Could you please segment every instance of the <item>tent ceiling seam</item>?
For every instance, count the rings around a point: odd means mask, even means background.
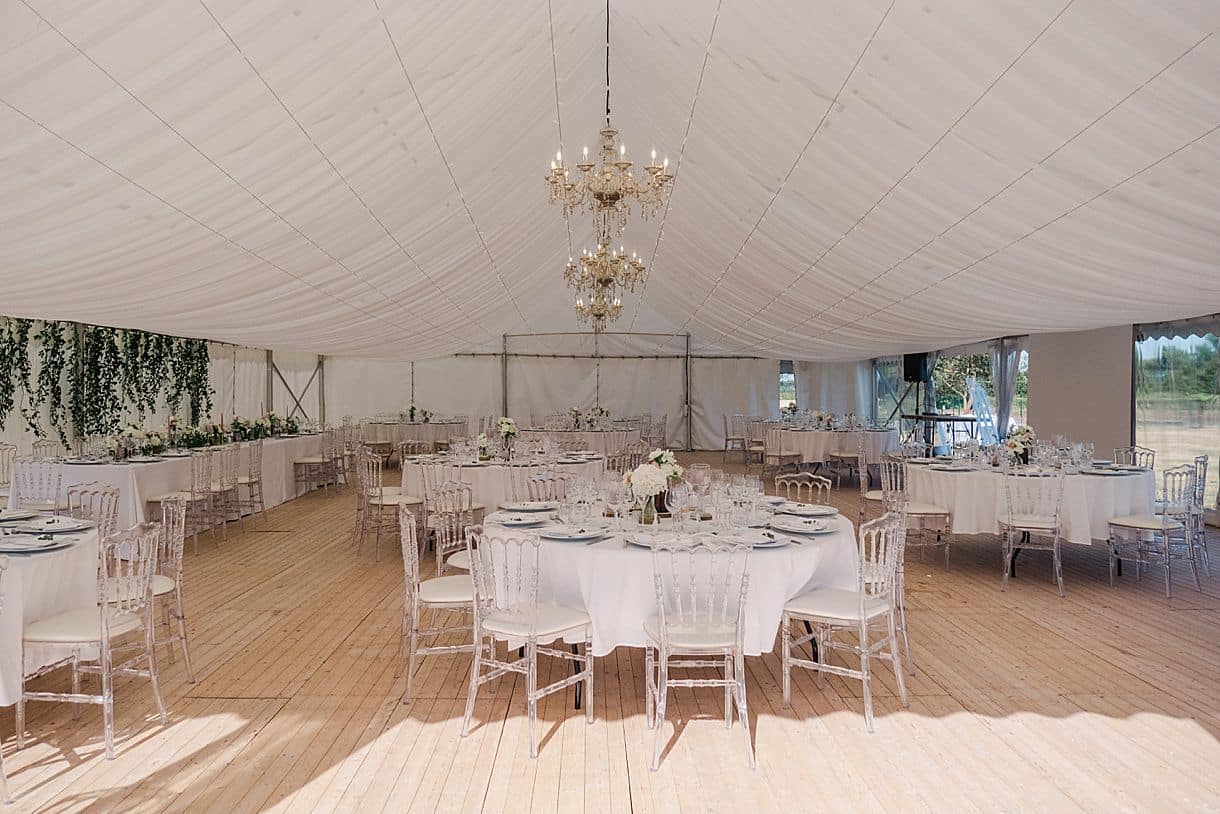
[[[992,90],[1009,72],[1042,38],[1073,4],[1075,0],[1068,0],[1034,37],[954,120],[949,126],[901,176],[841,235],[837,238],[808,266],[766,304],[734,326],[731,330],[737,331],[766,311],[818,266],[827,255],[837,247],[889,198],[922,163],[953,131],[958,125]],[[854,287],[853,294],[867,288],[871,282]],[[717,339],[727,336],[730,331],[722,331]],[[762,343],[755,343],[747,348],[752,348]],[[796,326],[790,326],[789,331]]]
[[[647,267],[652,270],[655,266],[655,261],[663,235],[665,225],[673,197],[674,188],[681,177],[681,168],[687,143],[693,124],[693,119],[710,56],[710,52],[718,21],[723,0],[718,0],[704,51],[704,57],[689,110],[688,117],[675,166],[673,184],[667,196],[653,249]],[[646,276],[628,330],[634,330],[647,290],[649,280]]]
[[[454,174],[452,166],[446,157],[436,132],[433,127],[403,60],[399,47],[390,30],[378,0],[373,0],[373,4],[409,88],[414,97],[422,118],[431,135],[442,163],[448,173],[450,180],[486,256],[490,267],[502,286],[506,295],[524,324],[528,327],[530,323],[520,306],[495,262],[488,246]]]
[[[183,210],[101,159],[93,155],[62,135],[5,100],[0,98],[0,103],[62,143],[183,217],[221,240],[262,263],[309,287],[321,295],[337,302],[377,322],[386,322],[404,330],[409,329],[406,325],[391,321],[386,317],[376,314],[350,302],[341,296],[324,291],[316,284],[300,276],[236,241]],[[460,338],[455,334],[446,331],[447,335]]]
[[[460,307],[449,295],[423,268],[377,215],[325,152],[321,148],[246,53],[212,11],[204,0],[200,0],[200,4],[219,30],[244,61],[255,76],[342,184],[407,259],[441,294],[459,314],[463,313]],[[141,105],[203,157],[282,221],[350,274],[388,302],[405,309],[412,317],[455,338],[459,337],[421,317],[407,305],[394,296],[386,294],[377,286],[315,243],[281,215],[228,173],[140,100],[136,99]],[[133,95],[107,72],[98,66],[109,77],[134,99]],[[491,338],[491,333],[479,326]]]
[[[937,281],[929,283],[899,300],[865,315],[844,323],[821,334],[816,334],[811,338],[825,337],[832,331],[837,331],[889,310],[976,267],[1027,238],[1066,218],[1167,160],[1220,130],[1220,123],[1205,132],[1092,196],[1043,224],[1030,230],[1006,244],[956,270]]]
[[[888,275],[976,214],[1035,170],[1040,167],[1158,78],[1213,36],[1209,33],[1146,79],[1041,159],[1026,169],[966,214],[898,261],[872,278],[862,286],[813,315],[812,319],[818,319],[849,300],[861,291]],[[889,306],[875,310],[862,318],[869,318],[905,301],[905,297],[892,302]],[[770,341],[776,341],[780,338],[793,335],[796,328],[789,328],[775,335]],[[859,322],[859,318],[838,326],[834,330]],[[758,349],[764,343],[756,343],[745,348],[749,350]],[[811,336],[826,336],[827,331]],[[923,291],[939,282],[925,287]],[[951,279],[952,274],[942,279]],[[964,271],[968,266],[958,270]]]
[[[687,330],[690,324],[719,288],[721,284],[744,251],[782,193],[786,185],[829,118],[847,85],[855,75],[861,62],[871,46],[894,6],[896,0],[892,0],[885,9],[843,80],[823,112],[805,144],[801,149],[741,244],[702,300],[690,313],[679,330]],[[720,334],[715,341],[719,341],[727,335],[727,331]],[[778,296],[756,314],[770,306]]]

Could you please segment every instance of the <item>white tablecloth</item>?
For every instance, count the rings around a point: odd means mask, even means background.
[[[610,431],[594,430],[548,430],[528,429],[521,432],[521,439],[539,440],[552,435],[561,440],[565,437],[571,437],[580,436],[584,438],[585,448],[603,455],[614,454],[620,450],[610,448],[610,439],[615,432],[626,432],[626,444],[634,443],[641,440],[641,434],[639,429]]]
[[[462,480],[471,484],[474,502],[483,504],[489,512],[497,509],[500,504],[512,500],[509,467],[500,464],[465,466],[461,469]],[[424,494],[422,465],[407,462],[403,470],[402,482],[407,494],[422,498]],[[605,472],[605,460],[599,458],[588,462],[572,464],[556,464],[555,469],[590,478],[600,477]]]
[[[858,447],[855,433],[850,431],[812,430],[787,429],[782,431],[782,443],[784,452],[795,452],[800,454],[802,463],[825,463],[832,453],[843,453],[856,454]],[[898,434],[896,430],[871,431],[864,432],[865,451],[867,463],[871,465],[878,464],[884,454],[897,448],[898,444]]]
[[[22,632],[26,625],[65,611],[95,606],[97,593],[98,533],[94,530],[74,537],[78,542],[69,548],[44,554],[8,556],[3,588],[3,609],[0,613],[0,707],[16,703],[20,687]],[[26,672],[31,673],[63,657],[62,649],[30,646],[26,652]]]
[[[369,422],[364,425],[364,442],[372,444],[395,443],[401,440],[409,440],[420,441],[433,446],[438,442],[447,442],[451,435],[466,435],[468,428],[464,422],[440,422]]]
[[[128,528],[147,519],[159,520],[159,513],[150,518],[146,517],[146,500],[161,494],[190,488],[190,458],[168,458],[160,462],[92,465],[63,464],[63,489],[75,484],[99,481],[118,487],[120,491],[118,529]],[[262,487],[265,505],[270,508],[296,496],[293,461],[318,454],[321,448],[321,436],[313,435],[290,438],[269,438],[263,440]],[[244,475],[248,467],[248,447],[243,444],[239,457],[239,473]],[[15,505],[17,497],[10,493],[10,504]]]
[[[1155,476],[1152,470],[1123,476],[1101,476],[1070,474],[1065,477],[1063,502],[1061,512],[1062,538],[1073,543],[1089,544],[1094,540],[1106,540],[1109,534],[1108,521],[1114,517],[1151,512],[1155,493]],[[951,510],[953,532],[963,534],[998,533],[999,519],[1008,515],[1001,473],[985,471],[950,472],[912,465],[908,467],[908,490],[912,501],[931,503]]]
[[[593,545],[542,540],[540,555],[539,602],[550,602],[587,611],[591,618],[594,655],[604,656],[619,646],[644,647],[643,623],[657,612],[651,550],[626,543],[617,534]],[[857,581],[857,549],[853,524],[841,515],[833,520],[839,528],[836,533],[805,538],[799,543],[775,549],[756,549],[750,554],[744,642],[746,655],[756,655],[773,650],[785,602],[799,594],[817,587],[855,588]],[[520,535],[524,532],[490,525],[498,536]]]

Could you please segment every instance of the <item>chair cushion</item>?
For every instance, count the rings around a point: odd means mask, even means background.
[[[503,612],[491,614],[483,620],[482,625],[484,631],[502,639],[520,639],[527,638],[532,628],[540,641],[549,641],[566,631],[590,625],[590,617],[584,611],[552,604],[540,604],[528,614]],[[457,579],[464,579],[469,583],[470,577],[453,577]]]
[[[146,502],[154,503],[168,500],[179,499],[189,501],[193,500],[193,494],[189,491],[179,491],[175,492],[161,494],[154,497],[148,498]]]
[[[700,625],[696,624],[678,625],[670,624],[668,632],[668,644],[672,651],[679,652],[685,651],[698,652],[712,650],[717,651],[731,649],[735,646],[735,631],[731,625]],[[646,637],[653,644],[659,646],[661,642],[660,619],[654,616],[646,620],[643,626]]]
[[[870,501],[880,501],[884,500],[884,494],[883,490],[875,489],[873,490],[869,490],[864,493],[864,499]]]
[[[1112,526],[1144,530],[1157,531],[1164,529],[1178,530],[1183,528],[1183,523],[1175,520],[1166,521],[1166,516],[1148,515],[1131,515],[1114,518],[1108,522]]]
[[[470,575],[454,575],[429,579],[421,582],[419,592],[419,600],[425,604],[472,604],[474,600],[473,585]]]
[[[237,483],[240,485],[249,485],[255,483],[261,483],[261,478],[252,478],[248,476],[239,476],[237,479]]]
[[[445,561],[446,565],[464,570],[469,571],[471,567],[470,551],[466,550],[459,550],[448,557]]]
[[[816,589],[799,595],[788,602],[784,608],[786,612],[804,617],[826,620],[830,622],[858,622],[860,617],[859,594],[856,590],[829,587]],[[864,612],[866,618],[871,619],[886,612],[890,606],[889,600],[885,598],[870,597],[865,600]]]
[[[1169,513],[1178,516],[1183,516],[1189,514],[1195,508],[1194,504],[1188,503],[1168,503],[1162,500],[1156,500],[1153,505],[1153,510],[1155,514],[1160,515],[1165,514],[1168,508]]]
[[[19,508],[32,510],[49,511],[53,511],[67,508],[67,504],[63,502],[54,500],[24,500],[19,500]]]
[[[907,509],[909,515],[949,515],[950,513],[948,509],[932,504],[917,502],[912,502],[908,504]]]
[[[412,496],[397,493],[395,494],[384,494],[379,497],[374,496],[369,498],[368,502],[373,505],[392,506],[404,504],[411,505],[422,505],[423,499]]]
[[[170,577],[154,573],[152,577],[152,592],[154,596],[163,596],[174,592],[175,586],[174,580]],[[123,583],[111,582],[108,586],[108,602],[116,602],[122,599],[131,599],[135,590],[121,590],[128,586]]]
[[[101,622],[100,610],[94,606],[62,613],[28,624],[23,631],[23,639],[28,642],[40,642],[69,644],[83,642],[96,642],[100,640],[101,632],[100,626]],[[110,617],[110,633],[113,638],[140,628],[141,624],[140,617],[135,614],[108,610]]]
[[[321,465],[329,462],[329,459],[319,456],[310,456],[300,459],[294,460],[294,465]]]
[[[1016,514],[1011,517],[1011,523],[1007,517],[1000,519],[1001,525],[1019,529],[1040,530],[1053,531],[1056,525],[1054,517]]]

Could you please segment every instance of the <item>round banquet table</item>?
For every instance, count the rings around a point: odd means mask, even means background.
[[[522,431],[521,435],[522,439],[539,440],[552,435],[561,441],[566,437],[583,437],[585,448],[603,455],[612,454],[620,450],[610,448],[614,433],[626,433],[626,444],[634,443],[641,440],[641,433],[639,429],[621,430],[555,430],[535,429],[531,428]]]
[[[452,435],[464,435],[468,432],[465,421],[408,422],[403,422],[365,422],[363,442],[371,444],[391,444],[403,440],[419,441],[432,446],[440,442],[447,442]]]
[[[66,611],[96,606],[99,539],[97,529],[78,534],[64,535],[76,541],[71,547],[41,554],[8,554],[4,576],[3,610],[0,614],[0,707],[16,704],[21,685],[21,664],[22,632],[26,625]],[[63,658],[66,652],[61,648],[31,645],[26,648],[26,673],[32,673]],[[96,657],[86,649],[81,654],[86,657]]]
[[[490,464],[470,465],[460,466],[461,479],[470,484],[474,501],[483,504],[489,512],[497,509],[500,504],[512,500],[509,466],[502,464]],[[599,478],[605,472],[605,461],[602,457],[576,463],[557,463],[553,469],[591,478]],[[419,497],[424,497],[422,464],[407,462],[403,468],[402,483],[405,493]]]
[[[814,430],[786,429],[782,432],[782,447],[784,452],[800,453],[802,463],[823,463],[829,460],[832,453],[843,453],[856,454],[858,447],[855,431],[845,430]],[[898,447],[898,431],[893,429],[878,430],[864,430],[866,460],[869,465],[878,465],[884,455]]]
[[[582,609],[591,616],[593,653],[602,657],[620,646],[644,647],[643,623],[657,612],[651,550],[625,542],[622,534],[612,532],[605,540],[592,544],[541,540],[538,601]],[[834,533],[804,537],[782,548],[752,550],[748,566],[749,582],[745,613],[744,645],[747,656],[773,651],[785,603],[802,592],[821,587],[855,588],[857,584],[857,549],[853,524],[840,514],[829,520],[838,527]],[[499,537],[521,537],[527,532],[487,522],[485,531]]]
[[[1133,514],[1148,514],[1152,512],[1155,493],[1155,475],[1150,469],[1141,472],[1110,476],[1071,474],[1065,475],[1063,501],[1061,511],[1062,539],[1079,544],[1091,544],[1093,540],[1106,540],[1109,536],[1108,522],[1115,517]],[[912,501],[930,503],[949,509],[952,514],[952,531],[956,534],[983,534],[999,532],[999,520],[1007,515],[1002,475],[994,471],[946,471],[911,464],[907,469],[908,492]]]

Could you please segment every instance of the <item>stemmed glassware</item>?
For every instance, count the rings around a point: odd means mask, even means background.
[[[611,510],[614,516],[616,528],[619,532],[624,530],[622,511],[629,502],[630,498],[630,490],[628,485],[617,478],[611,478],[606,481],[605,503]]]
[[[668,487],[667,502],[679,533],[684,532],[686,527],[685,520],[685,513],[691,491],[689,485],[683,482],[679,482]]]

